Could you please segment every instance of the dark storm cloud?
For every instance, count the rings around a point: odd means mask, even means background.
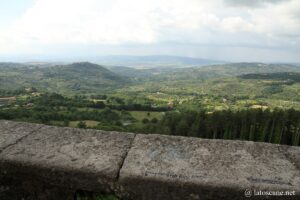
[[[253,8],[260,7],[264,6],[266,3],[271,4],[275,4],[277,3],[291,1],[289,0],[224,0],[225,3],[230,6],[241,7],[249,7]]]

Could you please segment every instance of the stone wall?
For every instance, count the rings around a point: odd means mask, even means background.
[[[148,135],[55,127],[35,124],[5,121],[0,121],[0,199],[16,199],[33,200],[60,199],[64,200],[73,199],[76,191],[80,190],[98,193],[114,193],[123,199],[142,200],[179,200],[244,199],[250,194],[249,199],[298,199],[300,194],[300,147],[295,147],[242,141],[214,140],[158,135]],[[258,191],[281,192],[287,192],[290,196],[258,196]]]

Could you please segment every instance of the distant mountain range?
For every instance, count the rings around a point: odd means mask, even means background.
[[[87,60],[100,65],[113,66],[121,66],[137,68],[143,69],[148,68],[161,67],[176,68],[180,67],[183,68],[188,67],[208,65],[215,64],[223,64],[227,62],[216,60],[206,59],[189,57],[177,56],[162,55],[142,56],[133,56],[117,55],[115,56],[108,56],[92,57]],[[66,62],[26,62],[22,65],[30,65],[35,66],[46,67],[56,65],[60,65],[68,63],[67,59]],[[5,62],[7,63],[2,63],[6,65],[10,64],[10,66],[16,65],[20,63],[15,63],[11,62],[11,63]],[[1,64],[0,62],[0,68]],[[86,59],[81,59],[84,60]]]
[[[158,55],[154,55],[152,56],[105,56],[96,58],[95,61],[96,62],[103,65],[118,66],[122,66],[138,68],[143,68],[164,67],[183,67],[200,66],[213,64],[217,64],[226,63],[223,61],[197,58],[187,57],[178,56]]]

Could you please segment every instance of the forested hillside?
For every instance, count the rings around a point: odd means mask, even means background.
[[[263,80],[284,81],[288,84],[291,84],[295,82],[300,82],[300,73],[290,72],[283,72],[279,73],[263,73],[259,74],[257,73],[253,74],[249,74],[241,75],[240,77],[244,79],[250,79]]]
[[[67,94],[78,93],[91,93],[91,92],[107,90],[113,87],[117,87],[128,82],[128,80],[118,75],[99,65],[85,62],[86,63],[75,63],[67,65],[58,65],[47,67],[42,67],[34,65],[10,65],[2,64],[0,74],[0,89],[7,89],[11,90],[29,87],[35,87],[42,90],[58,92]]]

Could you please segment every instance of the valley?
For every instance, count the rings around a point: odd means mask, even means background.
[[[0,108],[0,118],[9,120],[26,121],[61,126],[143,133],[155,133],[209,138],[236,139],[260,141],[292,145],[300,145],[300,130],[299,126],[300,118],[300,70],[299,66],[280,64],[242,63],[224,64],[182,68],[183,67],[169,68],[162,67],[139,69],[127,67],[107,67],[86,62],[80,63],[41,66],[24,64],[0,64],[0,96],[4,99],[9,96],[14,101],[6,101]]]

